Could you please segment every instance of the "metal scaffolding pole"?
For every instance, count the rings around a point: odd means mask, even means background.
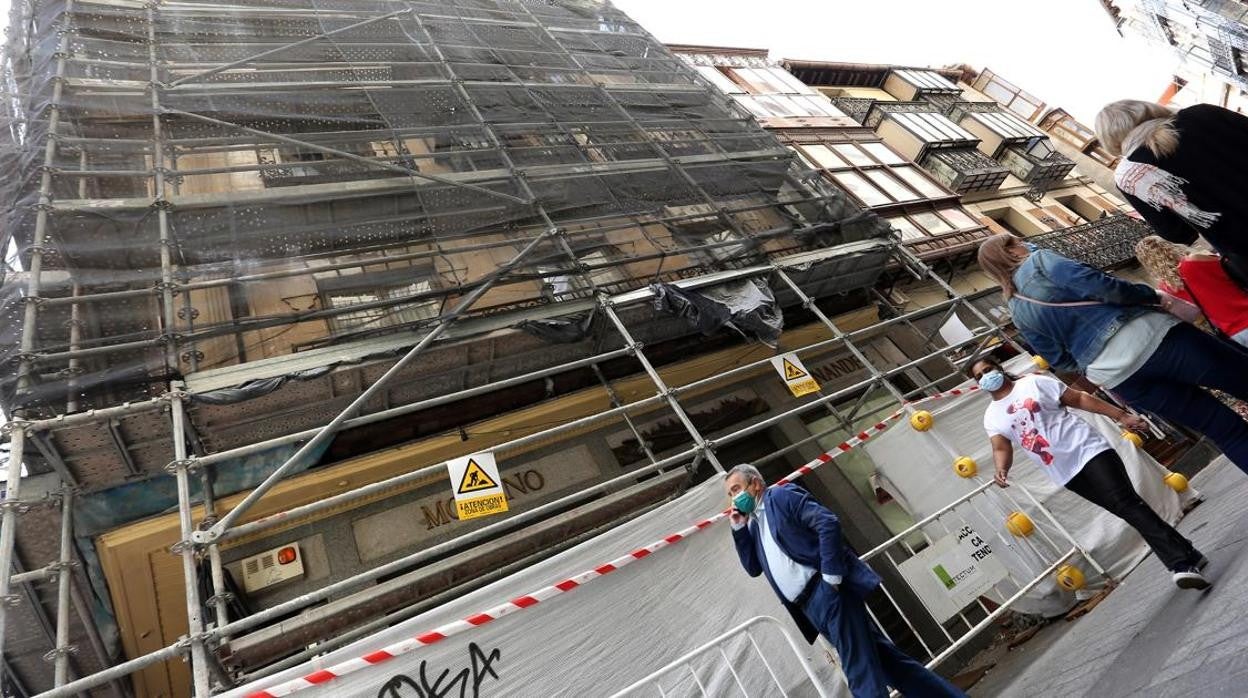
[[[213,68],[188,75],[168,83],[166,87],[173,88],[190,81],[218,74],[236,67],[243,66],[269,56],[321,40],[325,38],[413,12],[411,7],[368,19],[333,30],[324,32],[295,42],[283,45],[231,62],[220,65]]]
[[[584,490],[578,491],[467,534],[368,570],[256,613],[202,633],[200,639],[205,642],[251,629],[320,601],[365,585],[379,578],[406,570],[418,564],[512,530],[595,495],[609,493],[615,488],[644,477],[687,462],[706,452],[695,446],[646,466],[628,472]],[[102,673],[86,677],[47,694],[47,698],[67,696],[185,652],[186,640],[129,661]],[[747,438],[786,419],[791,419],[831,401],[842,399],[876,383],[876,379],[868,378],[759,422],[737,430],[718,439],[719,443],[730,443]],[[672,394],[723,380],[739,372],[735,369],[670,390]],[[513,441],[495,448],[502,448],[518,443],[544,439],[565,429],[567,425],[559,425]],[[880,373],[885,379],[914,367],[933,356],[926,355]],[[660,394],[624,407],[635,407],[643,404],[659,404],[665,400]],[[229,529],[231,533],[256,531],[248,528],[259,521]],[[980,334],[949,349],[954,349],[979,339]],[[303,507],[273,516],[284,518]],[[761,364],[771,363],[768,357]]]
[[[53,173],[57,148],[56,136],[59,129],[66,64],[72,30],[71,17],[74,0],[66,0],[59,40],[52,94],[48,108],[48,137],[44,150],[35,226],[30,250],[31,256],[18,358],[16,394],[20,397],[30,386],[33,363],[30,359],[34,350],[45,244],[48,240],[49,215],[53,194]],[[4,501],[0,501],[0,657],[4,656],[7,622],[7,610],[14,597],[11,592],[11,577],[15,554],[17,518],[21,486],[26,434],[23,421],[24,411],[14,410],[13,419],[4,427],[10,429],[11,443],[7,466]]]
[[[533,201],[518,198],[498,191],[466,182],[449,179],[388,162],[372,160],[368,158],[305,140],[243,126],[239,124],[173,108],[165,107],[161,113],[179,116],[241,131],[253,135],[335,156],[377,168],[398,172],[414,178],[427,180],[448,186],[463,188],[484,195],[505,200],[514,204],[531,205]]]
[[[218,543],[214,543],[208,546],[208,553],[210,569],[211,596],[205,601],[213,607],[215,615],[215,627],[220,628],[228,623],[228,603],[233,597],[226,589],[222,560]],[[200,526],[209,526],[216,521],[216,504],[212,479],[214,469],[205,467],[200,462],[200,482],[203,501],[204,517]],[[223,641],[229,638],[219,638]]]
[[[194,698],[206,698],[211,695],[208,650],[206,644],[199,593],[197,556],[195,548],[187,542],[194,529],[190,488],[190,466],[194,463],[187,456],[184,420],[185,414],[182,400],[171,400],[171,416],[175,459],[170,465],[177,480],[181,542],[176,546],[182,560],[190,647],[190,660]]]
[[[56,612],[56,646],[49,654],[54,657],[54,686],[60,686],[65,684],[69,676],[69,657],[77,648],[69,644],[70,602],[70,588],[72,573],[72,506],[73,492],[63,485],[60,500],[62,512],[60,557],[57,565],[58,575],[58,588]]]
[[[667,385],[642,351],[642,345],[636,341],[616,312],[610,299],[604,296],[600,300],[600,306],[626,343],[633,351],[644,370],[672,411],[688,432],[693,440],[696,452],[709,460],[715,468],[721,472],[726,471],[706,440],[700,433],[677,400],[676,396]]]
[[[255,488],[238,504],[209,529],[192,533],[190,540],[198,544],[208,544],[218,539],[227,530],[270,489],[311,452],[340,429],[343,423],[356,413],[453,324],[493,286],[495,282],[507,275],[542,242],[556,231],[551,228],[542,235],[535,238],[510,260],[502,265],[482,284],[458,303],[456,307],[442,317],[439,323],[412,348],[348,406]]]

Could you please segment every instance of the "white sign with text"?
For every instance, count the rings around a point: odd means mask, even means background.
[[[931,614],[940,622],[949,620],[1007,576],[1007,570],[998,558],[988,540],[966,525],[962,525],[955,532],[934,541],[931,545],[897,566],[899,571]]]

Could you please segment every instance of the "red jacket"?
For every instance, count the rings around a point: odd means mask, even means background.
[[[1177,270],[1187,289],[1162,289],[1199,306],[1209,321],[1227,335],[1232,336],[1248,328],[1248,296],[1226,273],[1220,261],[1215,258],[1186,258],[1180,264]]]

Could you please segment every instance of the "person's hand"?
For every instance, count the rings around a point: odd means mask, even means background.
[[[734,508],[730,509],[730,519],[731,523],[734,528],[742,526],[746,524],[748,520],[748,517],[742,514]]]
[[[998,465],[995,473],[994,480],[997,485],[1002,488],[1005,488],[1009,486],[1007,481],[1008,473],[1008,467],[1005,467]]]
[[[1119,424],[1126,429],[1136,432],[1145,432],[1149,430],[1149,422],[1139,415],[1128,413],[1118,420]]]

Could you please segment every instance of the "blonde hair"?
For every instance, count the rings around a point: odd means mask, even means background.
[[[1142,266],[1153,278],[1157,282],[1168,287],[1172,290],[1181,290],[1185,287],[1178,270],[1178,265],[1186,255],[1186,251],[1179,247],[1155,235],[1150,235],[1140,240],[1135,247],[1136,256]]]
[[[1010,252],[1010,248],[1022,243],[1019,239],[1009,234],[997,234],[990,237],[981,244],[977,256],[980,267],[987,273],[994,278],[1001,287],[1003,295],[1007,299],[1011,298],[1017,291],[1012,278],[1015,271],[1021,266],[1023,259]]]
[[[1097,115],[1095,121],[1095,133],[1102,146],[1112,155],[1127,156],[1141,146],[1145,147],[1157,157],[1163,157],[1173,154],[1178,147],[1179,135],[1173,124],[1175,109],[1154,103],[1138,100],[1119,100],[1106,105]]]

